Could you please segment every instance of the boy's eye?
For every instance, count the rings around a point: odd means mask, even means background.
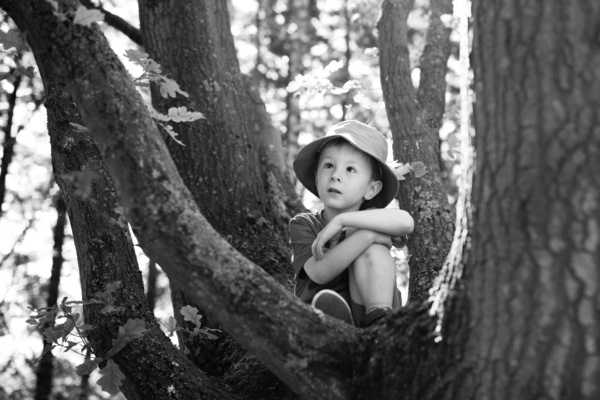
[[[324,168],[329,168],[333,167],[333,164],[329,163],[325,163],[324,166]]]
[[[353,167],[348,167],[347,170],[349,172],[356,172],[356,169]]]

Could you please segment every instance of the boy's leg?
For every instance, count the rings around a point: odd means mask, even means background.
[[[395,264],[389,250],[385,245],[375,244],[367,248],[353,263],[349,269],[350,275],[350,292],[352,300],[356,303],[365,307],[367,315],[364,320],[368,322],[376,315],[380,317],[385,315],[392,310],[393,293],[395,286]],[[369,316],[372,312],[376,312],[369,319]]]

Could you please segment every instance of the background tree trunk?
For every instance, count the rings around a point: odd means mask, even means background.
[[[413,3],[409,0],[385,0],[382,7],[382,15],[378,25],[381,75],[381,81],[388,117],[393,135],[394,158],[404,163],[410,162],[416,169],[401,183],[398,198],[401,208],[407,210],[415,220],[415,230],[409,237],[408,247],[410,254],[409,302],[425,299],[450,249],[454,227],[454,215],[449,205],[440,170],[439,128],[444,108],[445,75],[439,71],[444,70],[450,53],[449,38],[450,29],[444,27],[440,19],[440,15],[452,13],[451,0],[431,0],[431,20],[427,35],[427,43],[421,62],[424,66],[421,75],[421,84],[417,93],[412,83],[408,52],[407,19]]]
[[[62,266],[64,261],[62,253],[65,235],[65,229],[67,221],[66,214],[66,205],[60,193],[55,199],[55,207],[57,214],[57,219],[53,234],[54,239],[51,275],[48,285],[47,307],[52,307],[57,305]],[[36,386],[35,399],[40,400],[49,399],[52,392],[53,380],[54,358],[53,353],[50,351],[42,355],[36,370]],[[52,344],[43,339],[43,348]]]

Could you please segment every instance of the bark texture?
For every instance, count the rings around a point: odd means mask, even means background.
[[[405,163],[409,161],[416,169],[401,183],[398,198],[401,208],[407,210],[415,219],[415,230],[409,238],[408,248],[411,255],[410,262],[409,302],[426,298],[434,280],[442,266],[450,248],[454,227],[454,214],[450,208],[443,183],[441,179],[439,139],[438,131],[444,109],[446,63],[450,54],[449,29],[443,26],[440,16],[451,12],[451,2],[447,0],[432,1],[430,26],[427,35],[427,44],[421,59],[422,67],[421,84],[417,93],[412,83],[408,54],[407,19],[412,2],[404,0],[386,0],[383,4],[382,16],[378,24],[381,74],[381,80],[388,118],[393,135],[394,158]]]
[[[456,395],[461,398],[496,398],[595,399],[600,396],[600,293],[600,275],[598,265],[600,258],[600,183],[597,175],[600,170],[600,78],[597,67],[600,62],[598,39],[599,3],[579,0],[564,3],[507,1],[499,5],[487,0],[474,1],[474,33],[473,57],[476,86],[477,171],[473,191],[477,220],[474,226],[468,288],[474,322],[463,364],[481,373],[467,375]]]

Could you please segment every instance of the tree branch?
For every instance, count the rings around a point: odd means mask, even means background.
[[[80,3],[85,6],[89,9],[96,9],[100,11],[104,14],[104,21],[109,25],[121,32],[128,37],[135,43],[141,46],[143,46],[142,38],[140,30],[136,28],[120,17],[106,10],[102,6],[97,6],[90,0],[80,0]]]
[[[445,108],[446,77],[447,71],[447,64],[451,49],[449,37],[451,32],[451,28],[446,26],[440,17],[443,15],[452,15],[452,0],[430,0],[430,7],[431,13],[429,26],[427,32],[427,42],[420,60],[421,77],[417,97],[419,105],[422,107],[422,120],[426,121],[437,129],[440,124]]]
[[[400,186],[398,198],[401,208],[406,209],[415,219],[415,230],[409,238],[408,247],[411,255],[410,266],[409,301],[423,299],[427,297],[435,277],[442,266],[451,244],[454,227],[454,218],[447,199],[446,190],[442,182],[439,163],[440,155],[437,126],[439,121],[435,122],[423,120],[423,109],[417,100],[417,95],[412,83],[408,52],[408,44],[406,19],[410,10],[405,0],[385,0],[382,6],[382,16],[378,24],[381,74],[381,80],[387,113],[394,140],[393,147],[395,158],[419,166],[418,173],[411,174]],[[445,65],[438,63],[435,67],[444,70],[435,74],[445,74]],[[444,92],[437,91],[436,95],[441,97],[442,101]]]

